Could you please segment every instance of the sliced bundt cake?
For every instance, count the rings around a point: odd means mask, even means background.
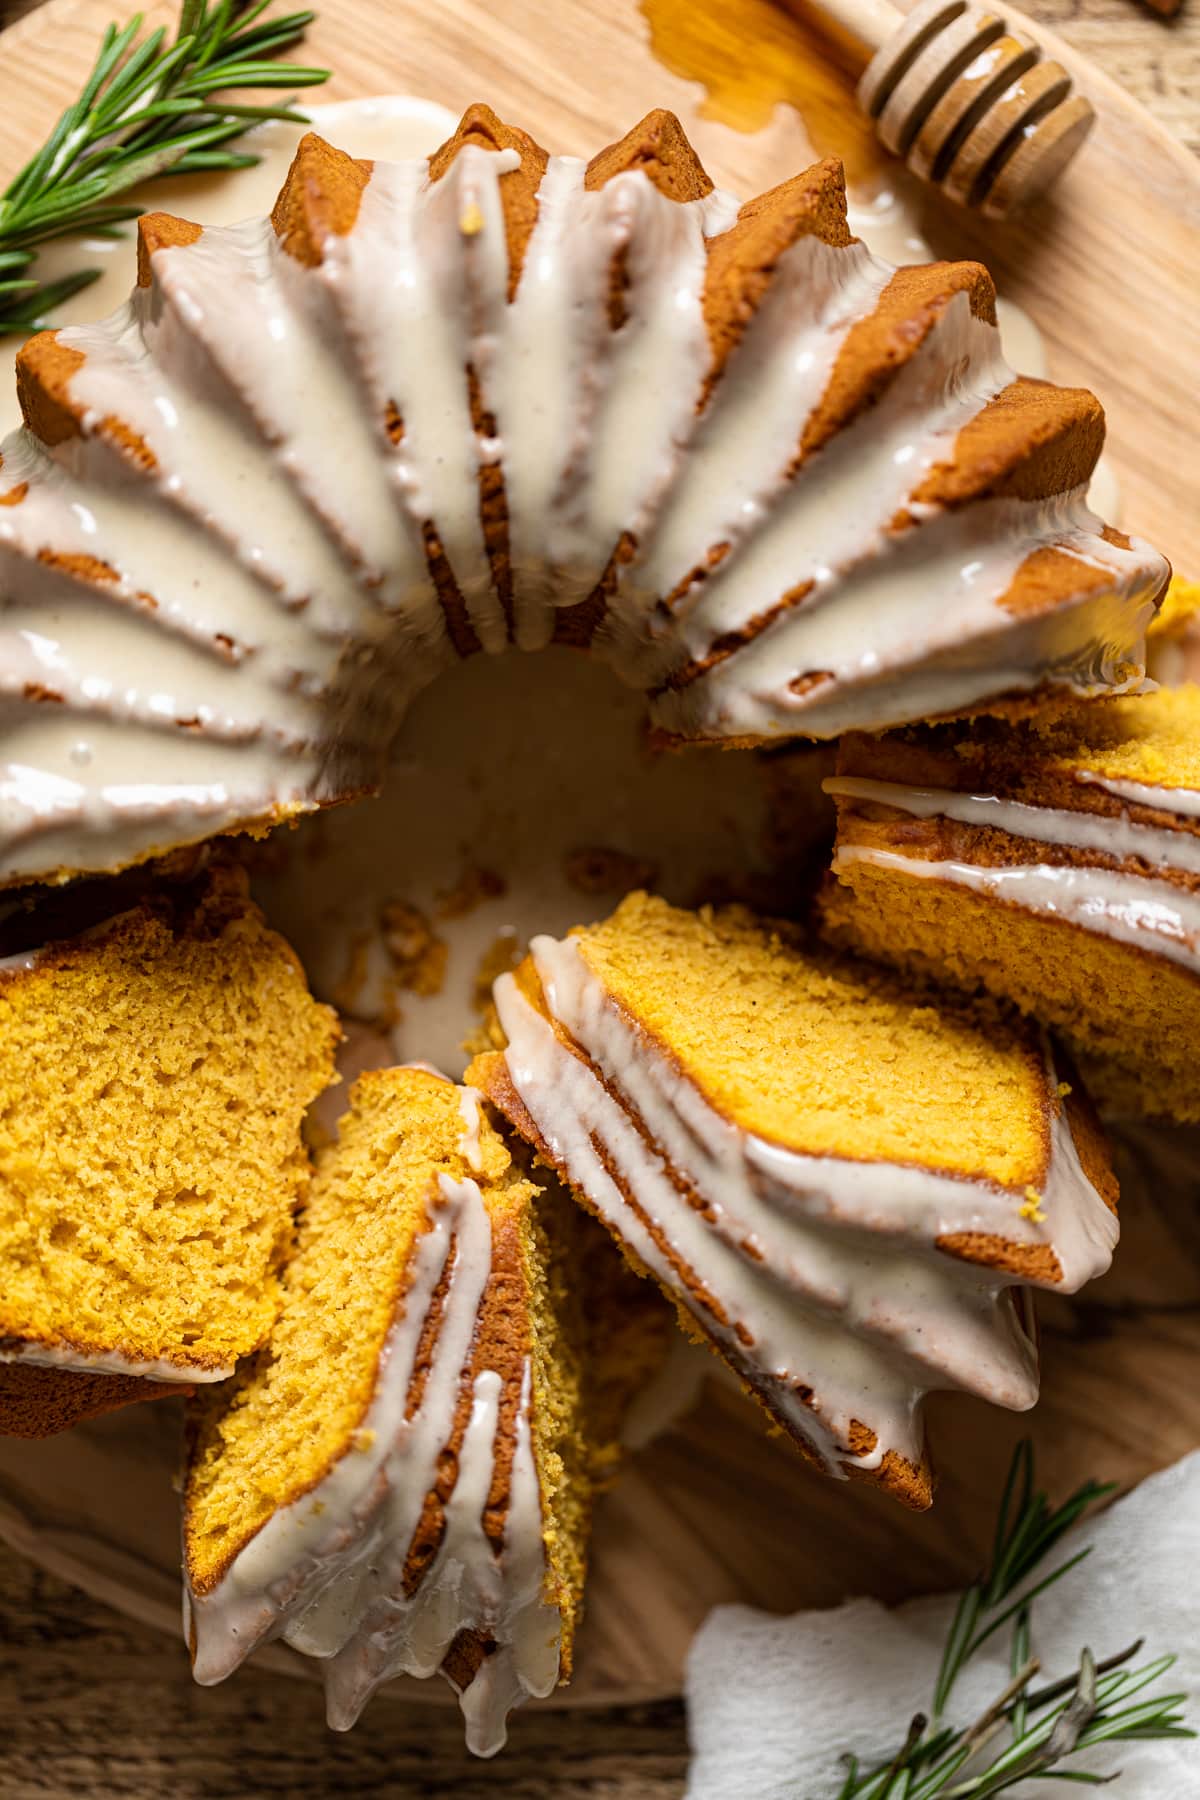
[[[838,802],[838,839],[824,910],[831,931],[873,955],[953,984],[1006,995],[1071,1039],[1097,1096],[1126,1111],[1200,1122],[1200,687],[1184,686],[1076,712],[1049,726],[915,732],[879,741],[855,736],[843,745],[836,776],[825,784]]]
[[[960,1388],[1014,1409],[1032,1406],[1038,1390],[1037,1352],[1019,1292],[1023,1283],[1070,1292],[1107,1267],[1116,1238],[1115,1187],[1105,1146],[1079,1093],[1070,1091],[1036,1032],[995,1009],[934,1001],[871,966],[807,947],[791,930],[759,921],[741,909],[689,913],[636,893],[606,922],[558,940],[536,937],[528,961],[494,988],[504,1049],[478,1057],[468,1074],[607,1225],[635,1263],[674,1299],[685,1327],[702,1332],[794,1441],[832,1474],[870,1477],[912,1505],[928,1505],[931,1489],[918,1403],[927,1389]]]
[[[472,1093],[425,1069],[399,1068],[360,1076],[336,1142],[321,1151],[284,1281],[281,1313],[267,1344],[229,1383],[196,1398],[184,1498],[184,1554],[190,1640],[197,1680],[223,1680],[262,1641],[276,1637],[321,1660],[330,1724],[346,1729],[381,1683],[401,1673],[445,1676],[459,1692],[471,1749],[489,1755],[503,1744],[508,1710],[568,1678],[583,1587],[592,1464],[572,1301],[537,1210],[537,1188],[517,1170]]]
[[[306,1107],[332,1078],[337,1025],[332,1013],[312,1000],[295,954],[265,924],[237,872],[218,870],[189,883],[165,885],[132,907],[78,935],[8,959],[0,970],[0,1373],[10,1371],[0,1418],[21,1431],[50,1430],[140,1392],[123,1377],[185,1384],[220,1379],[267,1337],[276,1312],[278,1270],[289,1241],[294,1206],[309,1169],[300,1129]],[[54,1372],[58,1380],[29,1379],[26,1365]]]
[[[1168,575],[1163,558],[1096,521],[1083,497],[1103,439],[1103,413],[1092,395],[1014,376],[1001,358],[990,277],[975,263],[891,269],[849,234],[841,166],[826,161],[743,206],[714,188],[672,115],[656,112],[590,161],[557,157],[480,105],[429,161],[361,162],[307,136],[271,218],[215,229],[156,214],[141,220],[139,288],[118,315],[31,338],[18,358],[25,426],[0,451],[0,681],[10,716],[0,810],[0,882],[120,867],[172,845],[275,820],[375,789],[406,702],[456,656],[559,641],[586,647],[647,694],[653,726],[665,740],[754,744],[798,734],[812,738],[1139,686],[1146,626]]]

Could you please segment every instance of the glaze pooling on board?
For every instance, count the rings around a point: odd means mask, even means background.
[[[500,184],[520,155],[467,143],[435,183],[424,160],[372,164],[352,229],[327,235],[316,267],[291,257],[268,220],[209,229],[152,250],[150,284],[109,320],[63,329],[56,350],[79,359],[63,379],[79,433],[49,448],[24,429],[4,441],[0,471],[0,679],[9,737],[0,798],[0,880],[116,868],[159,849],[375,789],[405,706],[463,649],[546,645],[564,607],[603,594],[592,651],[650,697],[651,720],[666,733],[716,743],[878,728],[1058,682],[1080,693],[1138,686],[1143,632],[1166,568],[1146,546],[1108,540],[1078,491],[1035,501],[989,498],[948,509],[911,500],[931,468],[953,456],[957,433],[1012,382],[994,327],[974,316],[964,292],[947,303],[895,380],[814,455],[795,456],[853,328],[872,316],[895,272],[854,241],[840,247],[803,234],[788,248],[715,384],[705,312],[710,245],[736,218],[728,194],[677,203],[634,168],[589,189],[582,161],[551,157],[539,186],[537,214],[513,297]],[[1004,598],[1031,556],[1049,549],[1080,574],[1075,599],[1011,611]],[[483,528],[480,479],[493,467],[504,475],[509,595]],[[610,280],[620,268],[622,321],[610,319]]]
[[[878,1468],[889,1450],[916,1464],[922,1461],[921,1396],[934,1388],[959,1388],[1015,1410],[1030,1407],[1038,1395],[1037,1355],[1007,1291],[1024,1278],[945,1255],[937,1241],[966,1232],[1053,1250],[1060,1277],[1042,1284],[1071,1293],[1109,1266],[1118,1224],[1082,1169],[1048,1058],[1049,1157],[1038,1208],[1021,1210],[1028,1196],[983,1180],[954,1177],[921,1167],[806,1156],[756,1137],[721,1116],[611,998],[576,940],[540,937],[531,948],[551,1019],[532,1006],[511,976],[500,977],[495,992],[509,1077],[551,1157],[627,1247],[673,1294],[790,1432],[803,1440],[831,1473]],[[865,1453],[850,1444],[854,1423],[874,1434]],[[559,1023],[581,1055],[561,1040],[550,1020]]]
[[[1185,879],[1200,875],[1200,837],[1187,827],[1200,807],[1200,797],[1189,790],[1107,781],[1080,771],[1080,775],[1126,801],[1179,815],[1179,828],[1144,824],[1129,817],[1046,807],[1001,798],[845,776],[831,777],[823,785],[832,796],[889,806],[906,815],[923,819],[942,817],[1106,859],[1100,863],[1040,862],[994,865],[949,858],[925,860],[899,851],[839,843],[834,853],[834,871],[863,864],[921,879],[942,881],[1098,933],[1200,973],[1200,895]],[[1129,859],[1141,862],[1151,872],[1145,874],[1120,866]]]
[[[239,1552],[214,1590],[200,1595],[185,1588],[185,1622],[196,1680],[207,1686],[225,1679],[260,1643],[279,1638],[320,1662],[331,1727],[349,1729],[379,1685],[403,1673],[426,1677],[438,1672],[460,1631],[478,1630],[493,1646],[460,1697],[470,1749],[488,1756],[504,1745],[506,1713],[526,1697],[550,1693],[559,1676],[558,1608],[546,1603],[541,1498],[531,1439],[531,1373],[525,1360],[501,1552],[497,1553],[485,1532],[483,1516],[492,1482],[502,1382],[495,1370],[478,1370],[439,1549],[413,1593],[406,1590],[405,1568],[427,1497],[436,1487],[441,1455],[452,1440],[456,1406],[471,1360],[477,1321],[492,1268],[492,1225],[477,1182],[441,1176],[426,1228],[414,1248],[407,1287],[380,1358],[376,1389],[354,1440],[311,1491],[277,1511]],[[435,1294],[446,1280],[434,1349],[416,1411],[408,1412],[408,1398],[421,1337]],[[471,1132],[470,1110],[464,1107],[464,1140]]]

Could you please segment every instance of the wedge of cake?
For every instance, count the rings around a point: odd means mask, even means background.
[[[590,1459],[573,1314],[565,1279],[535,1207],[539,1190],[518,1171],[473,1093],[422,1067],[367,1072],[356,1082],[338,1140],[322,1150],[283,1283],[283,1308],[267,1346],[227,1384],[195,1400],[184,1499],[184,1555],[189,1639],[196,1679],[207,1685],[225,1678],[262,1641],[278,1637],[321,1662],[330,1725],[348,1729],[379,1684],[400,1674],[445,1676],[459,1692],[470,1748],[487,1756],[502,1746],[510,1708],[568,1678],[582,1595],[590,1494]]]
[[[925,1390],[958,1387],[1014,1409],[1032,1405],[1038,1389],[1037,1355],[1021,1284],[1071,1291],[1107,1267],[1116,1237],[1115,1186],[1106,1149],[1080,1094],[1067,1088],[1039,1032],[996,1008],[933,1002],[881,970],[807,946],[796,933],[734,908],[691,913],[635,893],[605,922],[557,940],[537,937],[523,966],[496,982],[495,1003],[504,1049],[478,1057],[468,1073],[677,1305],[683,1325],[722,1353],[779,1427],[832,1475],[867,1477],[916,1507],[929,1504],[932,1483],[918,1404]]]
[[[133,906],[75,935],[7,958],[0,972],[0,1425],[24,1435],[40,1435],[161,1386],[219,1380],[268,1336],[277,1308],[277,1278],[309,1165],[301,1131],[305,1109],[331,1079],[338,1028],[333,1013],[311,999],[303,972],[288,944],[267,928],[237,871],[217,869],[190,882],[163,885]]]
[[[1147,630],[1147,673],[1154,681],[1168,685],[1179,685],[1196,678],[1200,670],[1200,583],[1177,576],[1172,577],[1161,607]]]
[[[1076,1048],[1098,1098],[1121,1112],[1200,1121],[1200,687],[1188,685],[1080,710],[1041,730],[977,724],[970,735],[950,729],[846,740],[832,781],[839,817],[834,873],[823,902],[827,926],[838,938],[895,964],[969,988],[1004,994],[1066,1035]]]

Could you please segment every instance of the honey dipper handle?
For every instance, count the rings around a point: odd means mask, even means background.
[[[820,9],[849,35],[860,43],[872,54],[883,47],[904,22],[903,14],[888,0],[821,0]]]
[[[954,201],[999,218],[1039,197],[1066,168],[1094,124],[1094,110],[1086,97],[1073,93],[1070,75],[1058,62],[1046,59],[1023,17],[1006,17],[1002,0],[920,0],[905,14],[885,0],[815,0],[840,35],[862,45],[865,66],[857,92],[885,148]]]

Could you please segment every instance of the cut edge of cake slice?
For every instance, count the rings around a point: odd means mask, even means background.
[[[1021,729],[914,730],[882,740],[852,735],[843,742],[835,775],[824,784],[838,804],[838,836],[821,906],[827,931],[840,942],[924,978],[1005,997],[1065,1035],[1107,1109],[1189,1121],[1200,1118],[1200,805],[1200,688],[1183,686],[1075,710],[1060,720]]]
[[[1102,1134],[1037,1033],[998,1009],[936,1001],[863,964],[805,948],[795,933],[734,908],[689,914],[644,895],[631,895],[604,925],[535,941],[527,963],[495,986],[501,1050],[478,1057],[468,1075],[609,1228],[635,1267],[659,1281],[691,1334],[704,1336],[800,1449],[834,1476],[867,1478],[912,1506],[929,1505],[933,1480],[919,1417],[922,1393],[954,1386],[1019,1410],[1035,1402],[1038,1361],[1021,1285],[1072,1291],[1108,1265],[1116,1235],[1116,1187]],[[916,1127],[909,1145],[886,1111],[905,1104]],[[831,1056],[843,1025],[854,1023],[848,1059]],[[798,1060],[778,1046],[808,1031],[812,1042]],[[967,1134],[957,1144],[946,1132],[951,1111],[961,1113]],[[942,1139],[922,1149],[920,1133],[930,1116]],[[874,1092],[879,1114],[849,1118]],[[839,1082],[855,1104],[838,1118]]]
[[[150,1397],[133,1382],[184,1384],[220,1380],[268,1335],[277,1305],[277,1276],[309,1165],[301,1131],[306,1108],[334,1077],[335,1014],[312,999],[299,961],[250,900],[243,871],[216,862],[193,879],[165,883],[111,916],[9,955],[0,969],[0,1024],[6,1047],[0,1103],[0,1368],[42,1368],[43,1379],[8,1382],[14,1415],[48,1433],[119,1400]],[[70,918],[77,898],[68,889],[25,918],[18,912],[5,922],[10,942],[38,935],[43,918]],[[95,883],[85,905],[103,908],[109,886]]]
[[[320,1659],[331,1726],[348,1729],[379,1684],[401,1673],[445,1676],[460,1694],[470,1748],[487,1755],[501,1747],[509,1708],[568,1679],[582,1597],[590,1500],[589,1458],[572,1299],[534,1185],[516,1168],[473,1093],[426,1069],[368,1071],[354,1086],[338,1140],[320,1153],[274,1337],[231,1383],[194,1400],[184,1501],[184,1559],[193,1672],[204,1685],[224,1679],[259,1642],[278,1637]]]

